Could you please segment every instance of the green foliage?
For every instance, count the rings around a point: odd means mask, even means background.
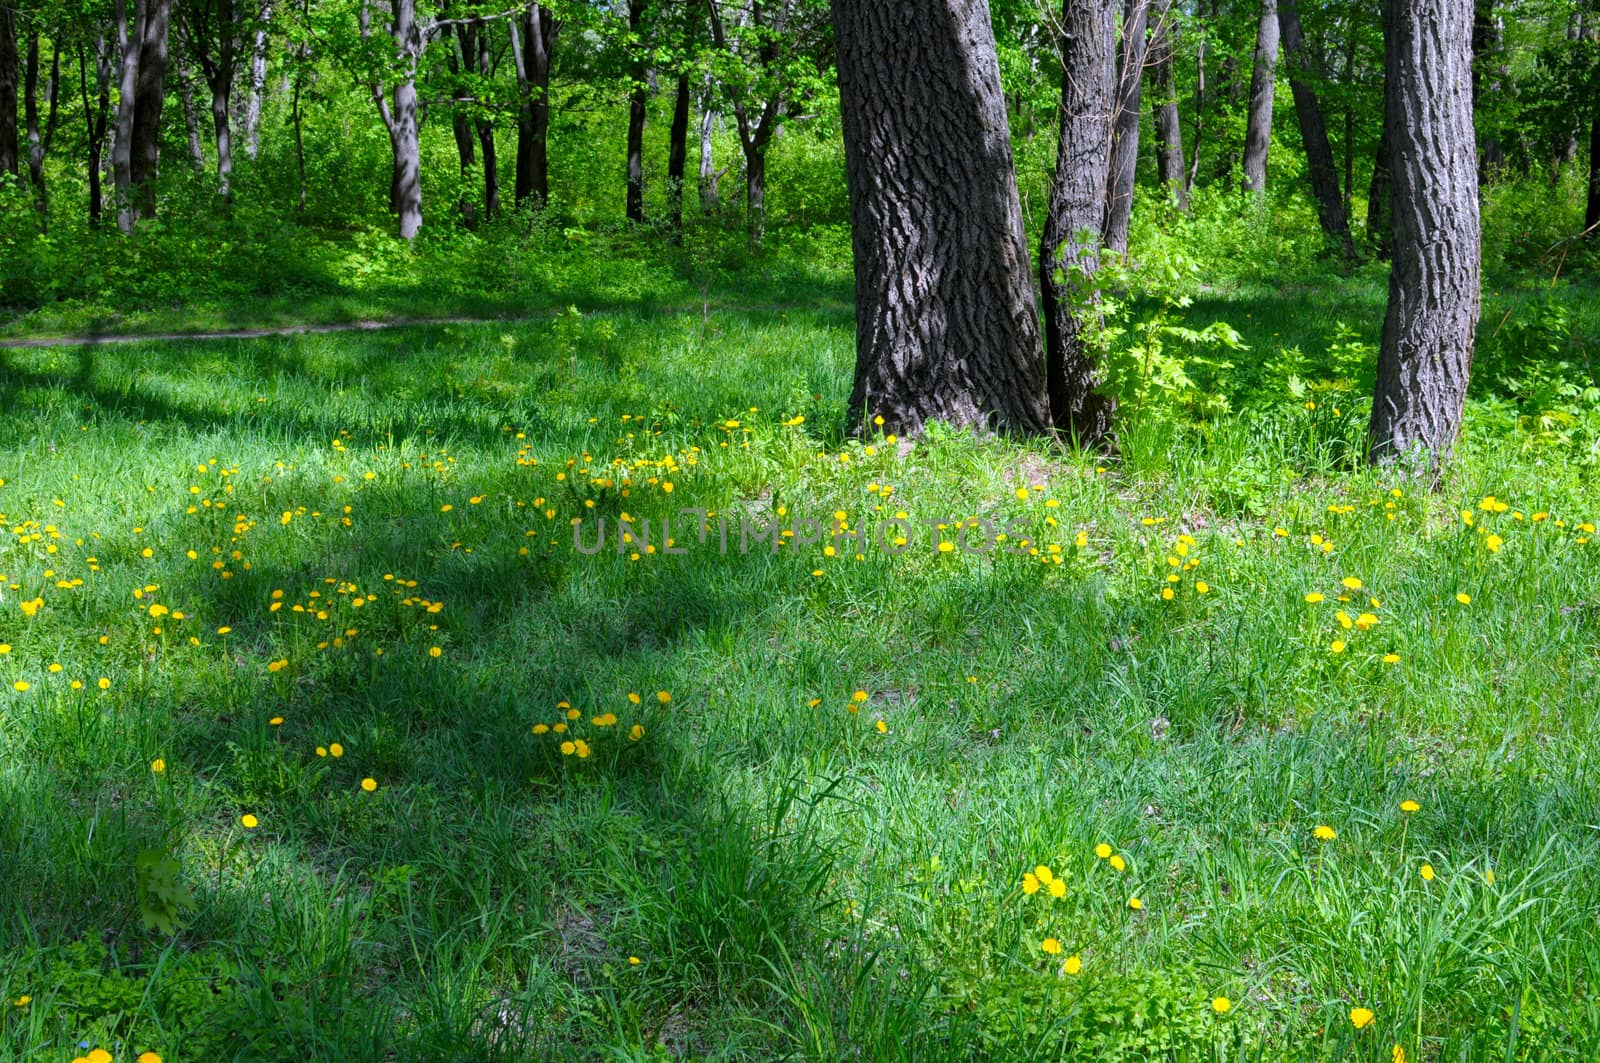
[[[145,849],[135,857],[134,870],[140,914],[145,928],[169,937],[175,935],[182,927],[196,902],[195,896],[183,880],[182,866],[175,854],[163,849]]]

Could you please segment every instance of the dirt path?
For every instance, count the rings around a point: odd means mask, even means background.
[[[17,348],[45,348],[126,343],[270,338],[289,335],[381,330],[454,324],[483,324],[524,322],[535,318],[527,317],[495,318],[441,317],[431,318],[376,320],[322,324],[303,324],[205,331],[114,334],[87,334],[72,336],[14,339],[0,339],[0,349]]]

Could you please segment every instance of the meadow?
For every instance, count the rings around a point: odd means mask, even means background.
[[[1183,297],[1132,299],[1127,323],[1228,320],[1245,346],[1227,358],[1185,357],[1183,380],[1154,380],[1106,455],[932,429],[914,442],[847,432],[842,415],[854,352],[847,272],[791,269],[778,254],[697,277],[665,258],[623,289],[554,290],[518,320],[239,341],[155,342],[0,350],[0,849],[0,1054],[25,1060],[156,1051],[165,1059],[1030,1058],[1581,1060],[1600,1056],[1600,783],[1595,715],[1600,691],[1600,436],[1581,361],[1599,333],[1592,284],[1509,279],[1488,297],[1476,388],[1454,466],[1437,493],[1359,462],[1383,292],[1381,268],[1305,285],[1191,284]],[[838,520],[864,540],[798,534],[743,551],[689,531],[695,508],[734,526]],[[586,553],[597,521],[673,519],[674,539]],[[270,322],[283,309],[241,300],[236,318]],[[903,551],[880,531],[900,513],[912,529]],[[87,318],[33,320],[40,333]]]

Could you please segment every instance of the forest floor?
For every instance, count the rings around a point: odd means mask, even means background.
[[[854,332],[848,308],[574,307],[549,317],[229,339],[38,347],[0,351],[0,803],[0,1054],[49,1059],[87,1047],[187,1058],[1022,1058],[1353,1059],[1593,1059],[1600,1055],[1599,965],[1600,452],[1592,410],[1554,369],[1548,394],[1474,393],[1456,465],[1432,493],[1358,462],[1380,290],[1361,278],[1316,293],[1202,292],[1188,319],[1232,321],[1255,353],[1210,387],[1228,409],[1131,413],[1111,457],[932,430],[913,445],[844,431]],[[1598,333],[1580,306],[1547,362],[1580,360]],[[740,536],[776,518],[798,534],[741,551]],[[1537,371],[1484,344],[1483,373]],[[807,539],[839,514],[864,540]],[[966,548],[1010,524],[997,549]]]

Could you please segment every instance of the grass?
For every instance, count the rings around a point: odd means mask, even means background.
[[[845,309],[742,310],[627,307],[520,322],[229,342],[0,351],[0,512],[10,533],[0,551],[0,1054],[49,1059],[94,1047],[185,1058],[998,1058],[1349,1059],[1591,1059],[1600,1053],[1599,789],[1600,557],[1592,419],[1543,433],[1493,393],[1474,399],[1452,479],[1434,496],[1350,464],[1363,405],[1323,327],[1378,298],[1360,278],[1294,303],[1247,290],[1209,294],[1190,317],[1224,316],[1247,334],[1262,382],[1289,371],[1273,335],[1296,338],[1311,399],[1263,387],[1230,396],[1237,413],[1206,422],[1133,415],[1114,460],[933,430],[915,444],[848,438],[841,422],[854,330]],[[662,551],[658,521],[686,507],[710,509],[731,527],[843,512],[869,539],[726,553],[674,522],[679,555]],[[626,515],[657,551],[581,553],[569,522]],[[974,517],[1011,533],[996,551],[936,550]],[[904,554],[881,549],[881,524],[900,510],[913,522]]]

